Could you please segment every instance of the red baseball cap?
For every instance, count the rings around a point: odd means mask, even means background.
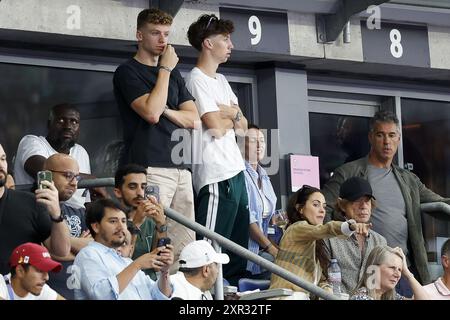
[[[38,269],[45,272],[58,272],[62,269],[62,265],[60,263],[53,260],[52,259],[47,249],[44,247],[35,243],[28,242],[24,244],[20,245],[14,249],[10,257],[9,261],[10,267],[15,267],[20,264],[27,264],[32,265]]]

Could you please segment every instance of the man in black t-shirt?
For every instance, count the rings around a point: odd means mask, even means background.
[[[37,189],[34,195],[30,193],[6,189],[7,166],[6,155],[0,143],[0,274],[7,274],[11,268],[8,265],[8,259],[10,254],[14,248],[23,243],[32,242],[40,244],[42,241],[52,254],[63,256],[68,255],[70,248],[69,232],[62,217],[58,199],[58,193],[53,183],[46,181],[41,182],[48,188]]]
[[[160,201],[165,207],[169,207],[181,213],[194,222],[194,206],[191,174],[189,170],[190,161],[185,160],[191,149],[190,139],[183,140],[184,145],[178,153],[179,141],[172,141],[171,137],[186,137],[196,122],[200,122],[193,98],[186,89],[184,81],[180,73],[175,67],[179,61],[173,47],[167,43],[173,17],[158,9],[145,9],[139,13],[137,20],[137,32],[138,50],[134,57],[119,66],[114,75],[114,91],[123,123],[124,137],[124,153],[120,164],[135,163],[147,167],[147,181],[149,185],[159,185]],[[195,235],[193,231],[168,218],[168,236],[173,240],[175,259],[177,262],[179,253],[185,245],[195,240]],[[172,271],[178,267],[174,265]]]

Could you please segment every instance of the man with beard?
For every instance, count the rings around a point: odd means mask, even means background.
[[[87,299],[110,300],[167,300],[171,297],[173,289],[169,277],[169,269],[173,262],[173,245],[157,248],[157,255],[150,253],[145,254],[133,261],[120,255],[116,250],[125,242],[125,232],[127,228],[127,218],[120,205],[109,199],[101,199],[91,204],[88,208],[86,214],[86,222],[94,239],[88,246],[82,249],[76,257],[74,265],[75,275],[79,281],[80,287],[75,289],[75,298],[81,300]],[[152,268],[162,273],[160,277],[156,283],[141,270]]]
[[[86,246],[93,240],[86,225],[85,218],[85,208],[73,208],[66,203],[75,193],[77,189],[77,185],[80,178],[78,163],[69,155],[57,153],[45,160],[44,166],[44,170],[48,170],[52,172],[53,177],[53,181],[57,190],[62,214],[69,229],[70,235],[71,251],[67,256],[63,257],[52,256],[53,258],[62,264],[64,268],[64,272],[56,273],[50,278],[48,282],[50,286],[67,299],[74,300],[74,293],[71,286],[67,281],[71,273],[71,267],[76,255],[82,248]]]
[[[63,256],[69,254],[70,248],[70,244],[69,233],[62,217],[58,199],[58,193],[53,183],[46,181],[41,182],[48,188],[39,189],[35,191],[35,195],[25,192],[7,189],[5,186],[7,174],[7,164],[6,155],[0,142],[0,274],[6,274],[10,269],[8,265],[7,258],[17,246],[26,242],[31,242],[39,244],[43,242],[52,254]]]
[[[48,133],[46,137],[41,136],[29,135],[24,136],[19,144],[15,159],[14,169],[16,185],[27,184],[33,184],[36,179],[37,172],[43,170],[45,160],[51,155],[57,153],[69,154],[77,161],[83,174],[90,175],[91,171],[90,167],[89,156],[85,149],[80,145],[76,143],[79,137],[80,115],[79,111],[72,105],[66,103],[53,106],[49,114],[48,125]],[[79,189],[76,193],[67,203],[74,207],[84,207],[85,198],[83,195],[84,189]]]
[[[134,164],[128,164],[117,170],[115,177],[115,186],[114,193],[124,206],[131,210],[128,212],[129,228],[133,232],[131,245],[133,245],[135,250],[131,253],[132,259],[136,259],[144,254],[149,253],[156,254],[156,248],[157,240],[166,236],[167,231],[166,218],[162,207],[152,195],[146,200],[144,194],[147,185],[146,170],[144,167]],[[156,280],[156,275],[154,269],[148,269],[143,271],[154,280]]]

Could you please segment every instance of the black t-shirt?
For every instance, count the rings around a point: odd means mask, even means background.
[[[113,82],[114,86],[114,92],[123,123],[125,149],[121,164],[128,163],[136,163],[144,166],[184,168],[188,165],[180,164],[174,164],[171,159],[171,154],[173,147],[179,143],[179,141],[171,141],[172,132],[179,127],[162,115],[157,124],[151,124],[142,119],[131,107],[131,103],[137,98],[151,92],[155,85],[158,77],[159,68],[145,65],[140,63],[134,59],[130,59],[118,67],[114,74]],[[195,100],[186,88],[185,83],[179,71],[175,68],[170,75],[167,105],[170,109],[179,110],[179,105],[189,100]]]
[[[9,273],[10,269],[8,262],[13,249],[19,245],[27,242],[31,242],[40,244],[50,236],[52,225],[49,214],[46,207],[37,203],[34,194],[20,191],[10,190],[6,189],[1,200],[0,207],[0,274],[5,274]]]

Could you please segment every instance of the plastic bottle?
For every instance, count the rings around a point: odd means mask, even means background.
[[[337,259],[333,258],[332,257],[328,271],[328,280],[332,287],[334,296],[335,295],[340,295],[341,293],[341,270],[338,264]]]

